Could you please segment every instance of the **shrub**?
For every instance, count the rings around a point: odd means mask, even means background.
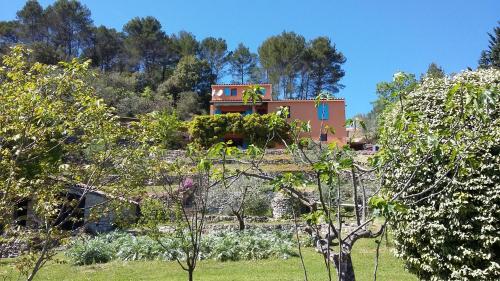
[[[397,251],[406,262],[408,268],[423,280],[500,280],[500,238],[498,234],[500,215],[500,117],[500,70],[467,71],[451,78],[435,79],[426,79],[414,90],[402,98],[402,102],[395,104],[385,113],[381,134],[382,149],[376,158],[391,172],[384,175],[385,186],[390,192],[389,196],[400,194],[399,198],[408,206],[407,210],[398,214],[395,219],[394,235]]]
[[[113,259],[113,248],[106,240],[97,238],[89,239],[83,238],[85,239],[76,240],[65,254],[72,260],[74,264],[79,265],[87,265],[97,263],[105,263]]]
[[[161,147],[168,149],[176,149],[183,148],[186,144],[183,138],[183,133],[186,129],[184,124],[179,118],[175,111],[171,112],[165,110],[160,112],[157,111],[146,114],[140,116],[140,121],[137,125],[138,129],[142,131],[142,136],[149,138],[145,140],[147,143],[161,144]]]
[[[290,127],[286,121],[275,114],[266,114],[262,115],[256,114],[251,114],[244,116],[238,113],[229,113],[227,114],[209,115],[197,116],[188,124],[188,131],[192,141],[204,147],[208,147],[220,141],[228,134],[236,134],[246,139],[252,144],[263,146],[271,132],[274,132],[276,136],[279,135],[285,139],[288,139]],[[277,140],[277,138],[270,141]]]

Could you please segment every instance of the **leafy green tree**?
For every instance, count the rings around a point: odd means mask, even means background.
[[[134,140],[129,129],[120,125],[117,119],[103,101],[97,98],[93,90],[87,83],[89,62],[79,63],[76,59],[61,64],[57,67],[35,63],[29,57],[29,51],[18,46],[8,55],[4,56],[0,74],[0,171],[0,222],[3,242],[19,238],[29,247],[16,261],[21,272],[29,281],[33,279],[42,266],[56,255],[55,248],[64,243],[74,233],[81,233],[86,224],[98,218],[100,211],[115,211],[116,217],[120,216],[119,208],[128,206],[128,202],[116,198],[127,198],[135,184],[131,179],[136,166],[127,164],[144,156],[119,144]],[[100,192],[107,194],[109,202],[83,210],[81,204],[90,192]],[[13,215],[26,199],[31,201],[28,216],[17,217]],[[22,228],[17,225],[24,220],[30,228]],[[86,221],[82,221],[75,215],[83,212]],[[68,226],[75,231],[66,231]]]
[[[489,38],[489,42],[488,49],[481,52],[479,63],[479,67],[482,68],[493,67],[500,68],[500,26],[493,28],[493,33],[488,33]],[[500,25],[500,21],[499,24]]]
[[[210,85],[212,84],[213,80],[210,67],[205,60],[201,60],[193,56],[185,56],[180,60],[171,76],[165,81],[163,86],[166,92],[172,94],[175,102],[177,102],[180,92],[195,92],[204,95],[205,100],[210,90]]]
[[[422,280],[498,280],[500,276],[499,266],[500,262],[499,222],[500,204],[499,172],[500,162],[499,154],[500,124],[500,71],[492,68],[487,70],[467,71],[450,78],[425,80],[405,97],[402,104],[395,102],[388,107],[383,117],[380,140],[383,149],[376,155],[375,162],[384,168],[383,181],[389,199],[396,198],[409,208],[394,217],[394,237],[398,255],[404,259],[407,267]]]
[[[284,98],[291,98],[295,90],[295,81],[298,73],[302,65],[302,58],[306,49],[306,43],[304,37],[293,32],[284,32],[279,35],[273,36],[265,40],[261,45],[258,50],[260,62],[263,68],[267,71],[270,82],[276,87],[276,94],[282,94]]]
[[[407,94],[409,92],[416,87],[418,82],[415,77],[415,75],[403,72],[399,72],[393,75],[393,81],[389,82],[381,82],[377,84],[376,89],[377,99],[372,103],[373,107],[364,120],[367,127],[367,132],[373,140],[376,140],[378,136],[378,125],[379,119],[387,105],[391,104],[397,101],[402,101]]]
[[[323,91],[327,91],[335,93],[344,86],[338,83],[345,74],[341,67],[346,60],[343,54],[336,49],[335,45],[332,44],[329,38],[325,37],[319,37],[311,41],[309,48],[308,62],[313,93],[314,96]]]
[[[53,44],[56,49],[60,49],[65,54],[65,58],[68,59],[79,56],[85,47],[90,43],[90,39],[92,32],[93,23],[90,10],[84,5],[77,1],[73,0],[57,0],[56,2],[46,8],[46,17],[49,30],[51,43]]]
[[[25,4],[21,10],[16,13],[18,20],[21,26],[21,37],[27,42],[45,41],[47,34],[47,19],[43,7],[39,4],[37,0],[28,0]]]
[[[235,80],[242,84],[246,82],[253,69],[256,65],[257,55],[250,52],[249,48],[240,43],[236,49],[232,53],[229,59],[230,66],[230,70],[234,80]]]
[[[210,66],[213,79],[215,83],[225,74],[224,69],[227,64],[230,57],[227,49],[227,45],[225,40],[221,38],[208,37],[201,41],[200,48],[200,58],[207,61]]]

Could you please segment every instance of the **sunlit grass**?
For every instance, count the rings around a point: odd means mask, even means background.
[[[85,280],[102,281],[127,280],[165,280],[182,281],[187,280],[187,275],[176,262],[148,261],[140,261],[130,262],[114,261],[110,263],[86,266],[74,266],[68,263],[64,264],[50,263],[41,270],[36,280],[70,280],[81,281]],[[251,281],[303,280],[303,274],[299,257],[294,257],[286,260],[274,259],[253,261],[221,262],[210,260],[200,262],[195,273],[195,280],[217,281],[244,280]],[[353,259],[357,280],[373,280],[375,245],[374,240],[360,240],[355,246],[353,252]],[[389,248],[382,244],[380,251],[380,262],[378,274],[378,280],[405,281],[417,280],[416,277],[404,271],[402,262],[394,257]],[[310,248],[305,248],[304,257],[308,274],[310,280],[328,280],[321,256]],[[18,275],[13,267],[12,260],[5,260],[0,263],[0,276],[12,278],[6,280],[17,280]]]

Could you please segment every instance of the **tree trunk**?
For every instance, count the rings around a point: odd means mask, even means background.
[[[239,230],[242,231],[246,228],[244,219],[243,215],[236,213],[235,214],[235,215],[238,221],[239,225]]]
[[[339,254],[335,254],[333,255],[333,259],[337,272],[338,275],[340,275],[340,279],[338,280],[345,281],[355,281],[355,275],[350,253],[348,253],[342,252],[341,262],[340,263],[340,268],[339,265]]]
[[[194,280],[193,278],[194,268],[189,268],[188,271],[188,279],[189,281],[193,281]]]

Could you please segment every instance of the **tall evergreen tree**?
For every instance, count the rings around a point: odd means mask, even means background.
[[[438,66],[436,63],[432,62],[428,67],[428,68],[425,74],[426,77],[435,78],[443,78],[445,75],[445,73],[442,67]]]
[[[126,23],[123,29],[126,35],[125,46],[137,70],[143,70],[151,75],[154,69],[160,65],[162,58],[166,56],[168,43],[166,34],[162,29],[161,23],[155,17],[147,16],[149,17],[141,18],[137,17]]]
[[[295,88],[295,80],[299,71],[301,68],[302,58],[306,49],[306,43],[304,37],[293,32],[284,32],[279,35],[271,37],[264,41],[258,50],[261,64],[268,74],[270,82],[275,85],[275,93],[279,94],[282,93],[284,98],[291,98]]]
[[[86,48],[90,42],[92,32],[93,24],[91,17],[91,13],[89,9],[78,1],[72,0],[57,0],[54,4],[50,5],[46,10],[49,29],[49,34],[52,42],[56,48],[62,50],[66,58],[67,59],[81,55],[82,50]]]
[[[326,37],[319,37],[311,41],[307,58],[309,61],[310,76],[312,81],[313,92],[314,96],[318,94],[322,91],[338,92],[340,88],[344,86],[338,83],[345,74],[341,67],[346,60],[344,56],[341,52],[337,51],[335,45],[331,43],[330,39]]]
[[[212,75],[215,83],[224,75],[224,69],[229,59],[229,54],[227,50],[227,45],[225,40],[221,38],[207,37],[201,42],[200,47],[200,58],[205,60],[209,63],[211,70]]]
[[[124,36],[113,28],[109,29],[104,26],[99,27],[94,29],[91,46],[85,51],[85,56],[91,58],[95,66],[99,67],[100,70],[105,71],[110,70],[117,64],[119,64],[119,59],[122,58],[121,55],[124,50]]]
[[[240,43],[232,54],[229,59],[230,64],[230,68],[233,79],[243,84],[247,81],[249,77],[252,72],[252,70],[256,65],[257,55],[250,52],[249,48]]]
[[[481,52],[481,55],[479,61],[479,67],[484,68],[491,67],[500,68],[500,20],[498,23],[499,25],[493,29],[493,33],[488,33],[489,38],[489,42],[488,49]]]
[[[25,42],[29,42],[42,41],[46,38],[47,34],[47,24],[43,7],[39,4],[37,0],[28,0],[25,4],[21,10],[16,13],[18,20],[21,26],[21,36]]]
[[[195,55],[198,53],[199,45],[198,41],[197,41],[195,36],[191,33],[186,31],[181,31],[177,33],[179,34],[175,34],[171,36],[172,42],[174,45],[179,56],[179,58],[181,58],[185,56],[190,56]]]

